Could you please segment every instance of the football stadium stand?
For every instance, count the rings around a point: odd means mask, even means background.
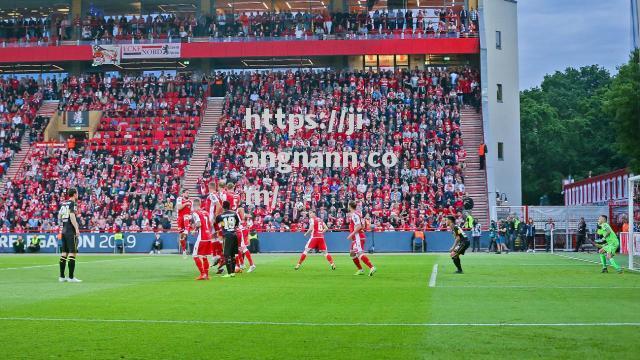
[[[82,228],[103,231],[115,225],[130,231],[150,230],[156,227],[166,225],[166,218],[171,215],[169,202],[174,201],[191,154],[191,148],[200,123],[201,100],[188,95],[199,95],[201,88],[183,79],[168,79],[160,84],[156,78],[105,78],[92,76],[88,78],[69,78],[62,82],[59,109],[76,111],[83,109],[102,110],[102,114],[95,137],[69,148],[46,147],[33,149],[23,163],[18,176],[10,185],[3,202],[4,225],[15,231],[49,229],[56,226],[55,215],[48,206],[58,202],[65,188],[72,186],[78,187],[85,216],[81,218]]]
[[[36,131],[42,125],[34,122],[35,116],[42,101],[42,92],[35,80],[27,78],[21,79],[0,77],[0,179],[7,172],[14,158],[28,142],[29,138],[25,134],[29,131]]]
[[[175,201],[182,189],[191,190],[193,196],[205,196],[210,182],[232,182],[255,217],[256,227],[266,231],[297,231],[308,224],[306,210],[313,209],[334,229],[345,229],[346,203],[360,199],[365,216],[371,217],[374,230],[444,229],[447,214],[463,219],[470,212],[486,229],[495,194],[508,194],[514,203],[519,203],[519,178],[509,176],[520,171],[517,122],[511,121],[517,109],[511,98],[518,83],[501,75],[514,73],[511,67],[495,75],[503,57],[513,58],[512,38],[493,27],[483,27],[487,15],[510,21],[511,5],[485,4],[484,14],[475,1],[445,3],[426,0],[401,9],[382,2],[366,6],[330,2],[330,6],[298,8],[299,4],[275,1],[261,9],[244,8],[242,3],[198,4],[187,10],[143,2],[138,13],[117,6],[70,4],[63,9],[14,9],[12,17],[0,12],[0,209],[3,231],[48,231],[56,228],[54,209],[66,187],[79,187],[82,228],[88,231],[148,231],[175,226]],[[277,165],[248,165],[247,156],[264,153],[337,153],[342,167],[292,165],[291,171],[281,171]],[[246,115],[279,110],[288,115],[320,115],[322,127],[310,130],[247,128]],[[352,133],[334,131],[329,119],[334,112],[362,118],[361,126]],[[371,166],[371,155],[388,155],[397,162],[392,166]],[[272,194],[264,204],[251,203],[246,191]],[[488,144],[487,166],[481,169],[477,150],[483,142]],[[355,154],[355,163],[344,165],[349,153]]]
[[[224,179],[236,183],[238,190],[245,189],[274,191],[275,183],[279,184],[277,198],[273,207],[261,205],[254,209],[256,224],[270,230],[299,229],[305,222],[303,209],[315,209],[331,228],[345,228],[346,203],[351,200],[362,200],[364,213],[373,215],[375,227],[381,230],[423,228],[437,229],[444,227],[443,215],[461,215],[465,193],[464,174],[466,155],[460,130],[460,110],[466,100],[470,104],[475,102],[475,92],[479,91],[478,73],[468,68],[453,68],[446,71],[411,71],[379,73],[347,71],[251,73],[229,76],[222,123],[217,134],[212,137],[211,155],[202,183]],[[370,152],[390,150],[397,155],[399,165],[391,169],[368,169],[360,166],[340,168],[299,168],[288,174],[280,174],[276,168],[254,169],[243,165],[243,158],[250,151],[258,153],[265,150],[291,151],[308,147],[312,151],[330,152],[347,150],[356,152],[361,160],[367,158]],[[328,129],[300,132],[291,137],[284,131],[269,132],[245,128],[244,118],[247,108],[257,112],[265,108],[275,109],[280,107],[287,113],[326,113],[346,107],[363,116],[364,127],[350,136],[341,133],[330,133]]]
[[[222,179],[236,183],[236,190],[272,188],[272,184],[281,183],[274,208],[262,205],[254,209],[257,224],[268,230],[298,229],[306,221],[301,210],[314,208],[335,228],[344,228],[345,204],[354,198],[364,201],[364,212],[375,217],[374,227],[381,230],[443,227],[443,217],[450,214],[461,216],[465,191],[464,176],[466,152],[461,131],[461,109],[477,108],[478,72],[465,67],[431,72],[423,71],[384,72],[324,71],[248,72],[241,75],[226,75],[226,97],[222,100],[223,114],[216,132],[210,139],[209,154],[200,188],[210,181]],[[59,109],[64,111],[99,110],[103,112],[95,135],[73,149],[45,148],[32,151],[24,163],[20,179],[13,182],[4,203],[5,226],[17,230],[55,227],[54,215],[46,205],[58,202],[62,190],[68,186],[78,186],[87,211],[81,222],[86,229],[105,230],[113,223],[130,231],[146,230],[162,225],[162,219],[171,215],[165,208],[177,196],[199,127],[203,101],[202,87],[184,78],[128,77],[118,78],[93,75],[81,78],[69,77],[60,82]],[[352,150],[364,158],[373,150],[389,150],[397,155],[399,166],[391,170],[372,170],[357,166],[352,168],[298,169],[290,174],[280,174],[274,169],[252,169],[243,165],[242,157],[248,150],[269,149],[289,150],[304,144],[317,151]],[[245,129],[244,116],[248,108],[258,111],[265,108],[283,107],[287,113],[321,113],[344,107],[363,115],[363,130],[346,137],[345,133],[303,132],[290,137],[284,132],[272,134],[262,131]],[[187,187],[196,190],[192,181]]]

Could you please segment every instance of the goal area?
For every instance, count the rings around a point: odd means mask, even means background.
[[[628,183],[627,213],[622,216],[623,228],[620,235],[621,239],[620,249],[621,253],[628,255],[628,269],[640,269],[640,175],[629,178]]]

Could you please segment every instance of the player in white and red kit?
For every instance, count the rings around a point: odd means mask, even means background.
[[[211,262],[211,266],[218,266],[217,273],[222,273],[224,268],[225,262],[224,264],[225,259],[223,253],[223,235],[219,224],[215,223],[215,219],[214,217],[213,227],[214,231],[213,238],[213,245],[212,249],[213,257]]]
[[[218,214],[222,212],[221,201],[216,191],[215,184],[211,181],[208,186],[208,192],[202,202],[202,206],[203,210],[207,211],[212,222]]]
[[[228,201],[229,201],[231,208],[235,207],[235,195],[233,191],[234,187],[235,186],[231,183],[227,183],[222,181],[220,181],[219,186],[219,191],[218,195],[221,202]]]
[[[253,272],[256,267],[252,259],[251,253],[248,248],[250,244],[249,241],[249,233],[252,229],[253,225],[252,219],[250,215],[245,215],[241,223],[240,229],[238,232],[238,254],[236,257],[236,263],[240,265],[240,269],[244,269],[244,259],[246,258],[248,261],[250,266],[247,272]]]
[[[189,231],[190,219],[192,211],[192,202],[189,198],[189,192],[186,188],[182,193],[182,196],[178,197],[177,200],[176,207],[178,212],[177,221],[178,228],[179,234],[179,240],[180,250],[185,258],[186,257],[187,251],[187,235]]]
[[[308,253],[311,249],[315,249],[320,253],[322,253],[330,264],[332,270],[336,269],[332,256],[328,253],[324,233],[329,230],[327,226],[321,219],[317,217],[315,211],[311,210],[309,214],[310,221],[308,229],[304,236],[311,236],[306,245],[294,270],[298,270],[303,262],[306,258]]]
[[[361,263],[361,260],[370,269],[369,276],[373,276],[376,271],[376,267],[371,262],[368,257],[364,252],[365,236],[365,222],[362,218],[362,215],[356,210],[357,204],[354,200],[349,203],[350,214],[348,214],[349,228],[350,233],[347,238],[351,241],[350,255],[358,270],[355,275],[360,275],[364,274]]]
[[[220,187],[219,198],[221,202],[228,201],[230,205],[230,209],[233,211],[237,211],[238,215],[242,221],[244,217],[244,208],[240,207],[240,200],[241,196],[234,191],[235,185],[230,182],[225,185]]]
[[[222,211],[222,204],[216,190],[216,185],[213,181],[208,184],[208,192],[205,198],[202,202],[202,208],[208,213],[210,221],[213,225],[213,244],[212,253],[213,251],[211,266],[215,266],[218,262],[221,267],[225,258],[223,256],[222,237],[219,226],[215,223],[215,219]]]
[[[200,273],[200,276],[195,279],[197,280],[209,280],[209,265],[208,256],[212,256],[213,252],[213,243],[212,226],[208,212],[201,208],[201,199],[194,199],[192,203],[193,211],[191,218],[193,223],[194,228],[197,232],[197,239],[193,251],[193,258]]]

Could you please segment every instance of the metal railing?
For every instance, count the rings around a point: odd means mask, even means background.
[[[86,40],[53,40],[23,41],[19,40],[15,41],[1,41],[0,47],[6,48],[21,47],[64,46],[95,45],[118,45],[137,44],[172,43],[203,43],[212,42],[216,43],[239,42],[262,42],[285,41],[324,40],[380,40],[403,39],[409,40],[416,39],[446,39],[469,38],[477,38],[478,34],[474,32],[473,33],[461,32],[432,33],[420,31],[415,32],[401,31],[389,31],[388,33],[362,34],[348,34],[350,33],[326,35],[310,34],[306,33],[299,36],[292,35],[256,37],[257,36],[234,36],[216,37],[212,36],[194,37],[177,37],[139,38],[133,37],[124,39]]]

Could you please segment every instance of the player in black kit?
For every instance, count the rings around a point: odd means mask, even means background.
[[[451,258],[457,269],[456,273],[461,274],[463,273],[460,260],[460,255],[464,255],[466,250],[470,245],[470,243],[465,233],[459,226],[455,225],[455,217],[451,216],[447,216],[447,225],[452,231],[454,238],[454,243],[450,251]]]
[[[230,211],[230,204],[227,200],[222,203],[223,212],[216,217],[215,221],[220,227],[224,236],[224,255],[226,264],[227,274],[222,277],[235,277],[235,256],[238,252],[238,239],[237,234],[240,224],[240,219],[236,211]]]
[[[60,208],[58,214],[58,218],[61,228],[60,235],[62,249],[59,266],[60,268],[60,273],[59,282],[82,282],[74,276],[79,232],[79,227],[76,216],[76,204],[78,197],[77,189],[71,187],[67,192],[67,199],[60,204]],[[69,277],[65,278],[65,267],[68,262],[69,270]]]

